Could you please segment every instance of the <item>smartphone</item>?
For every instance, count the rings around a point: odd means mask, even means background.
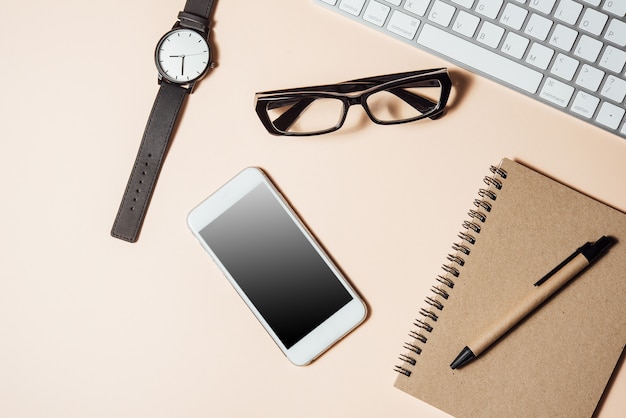
[[[289,360],[296,365],[307,365],[361,323],[367,315],[366,306],[331,259],[321,247],[262,170],[249,166],[192,210],[187,219],[189,228],[222,271],[237,292]]]

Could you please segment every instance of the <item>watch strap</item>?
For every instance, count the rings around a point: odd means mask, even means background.
[[[215,0],[187,0],[185,5],[184,12],[193,14],[204,18],[208,20],[210,16],[212,7]]]
[[[181,26],[191,28],[199,31],[208,34],[209,30],[209,20],[214,0],[187,0],[184,10],[178,14],[178,18]]]
[[[111,232],[111,236],[130,242],[136,242],[138,237],[165,157],[179,113],[190,90],[174,84],[163,82],[160,87],[149,117],[135,162]]]

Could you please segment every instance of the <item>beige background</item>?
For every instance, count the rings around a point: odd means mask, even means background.
[[[0,415],[4,417],[170,417],[243,416],[314,417],[447,416],[438,410],[393,388],[393,368],[412,320],[446,256],[489,167],[507,155],[626,212],[626,142],[592,127],[330,12],[308,1],[217,1],[213,37],[219,65],[191,96],[163,171],[139,242],[131,245],[108,235],[158,87],[152,56],[157,39],[170,28],[185,1],[4,1],[0,9],[0,102],[1,132],[0,172],[2,188],[0,259]],[[245,166],[260,166],[271,176],[368,303],[371,312],[367,322],[309,367],[293,367],[281,354],[186,228],[185,217],[190,209]],[[252,111],[255,91],[336,82],[354,78],[448,65],[455,83],[449,113],[442,119],[386,128],[369,123],[358,108],[352,109],[346,127],[336,134],[304,139],[279,138],[268,135]],[[626,371],[621,364],[599,412],[600,418],[622,416],[626,405]]]

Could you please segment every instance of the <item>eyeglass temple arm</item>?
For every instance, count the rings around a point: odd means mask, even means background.
[[[275,120],[272,124],[279,130],[285,132],[297,119],[300,115],[315,99],[311,98],[305,98],[301,99],[298,99],[296,103],[288,110]]]

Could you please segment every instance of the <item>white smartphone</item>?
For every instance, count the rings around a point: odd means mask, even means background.
[[[260,169],[252,167],[245,169],[191,211],[187,220],[192,232],[289,360],[296,365],[307,365],[363,321],[367,313],[365,305],[330,258],[319,245],[282,196]]]

